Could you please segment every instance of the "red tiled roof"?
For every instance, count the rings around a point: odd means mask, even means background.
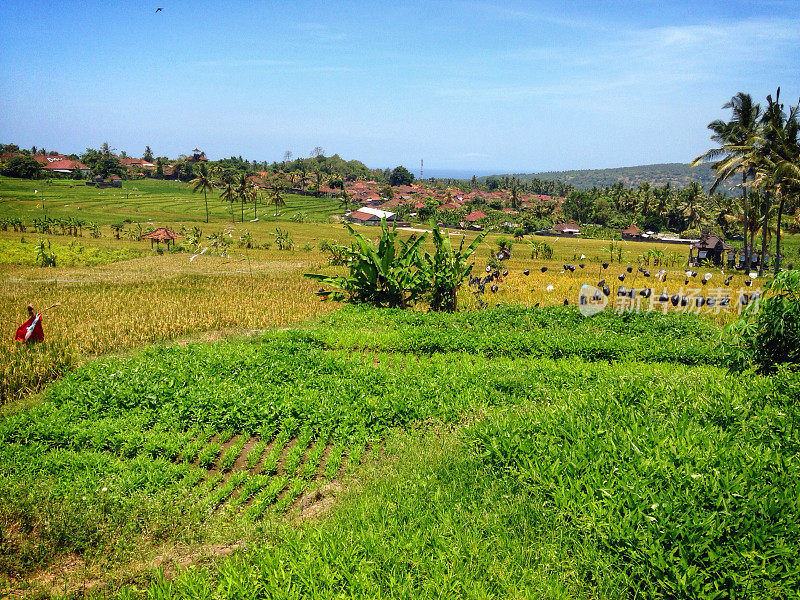
[[[375,215],[357,210],[349,214],[350,219],[355,219],[364,221],[369,220],[378,220],[378,217]]]
[[[465,217],[465,220],[472,222],[477,221],[481,219],[487,218],[486,214],[479,210],[476,210],[471,213]]]
[[[58,154],[60,155],[34,155],[33,158],[40,164],[44,166],[56,162],[64,160],[68,160],[67,156]]]
[[[120,158],[119,161],[121,165],[125,166],[129,166],[152,167],[156,165],[149,161],[143,159],[137,158],[128,157],[124,158]]]
[[[90,168],[79,161],[75,161],[67,159],[62,159],[43,164],[43,168],[47,170],[67,170],[71,171],[76,169],[87,170]]]

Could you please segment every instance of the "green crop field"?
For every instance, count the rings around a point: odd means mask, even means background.
[[[793,598],[800,587],[800,448],[797,373],[730,374],[724,366],[723,329],[741,310],[740,296],[762,288],[764,280],[705,266],[686,276],[687,246],[615,241],[601,240],[528,236],[515,242],[494,290],[462,286],[456,315],[348,307],[321,301],[307,273],[343,274],[345,268],[330,264],[329,242],[350,243],[349,233],[331,217],[342,212],[336,201],[291,195],[275,220],[273,207],[245,207],[245,222],[230,223],[230,206],[210,197],[211,223],[206,224],[203,200],[184,184],[146,180],[103,191],[65,180],[44,183],[0,177],[0,316],[0,590],[11,597],[230,598],[444,597],[449,598]],[[38,308],[61,303],[44,317],[46,342],[30,347],[10,340],[30,301]],[[609,308],[585,319],[575,307],[580,287],[604,279],[610,287]],[[139,239],[140,228],[166,226],[197,238],[168,251]],[[491,232],[472,258],[481,277],[501,236]],[[690,295],[689,307],[653,303],[661,293]],[[44,211],[59,224],[42,234],[32,224]],[[730,297],[730,306],[697,306],[697,297]],[[796,260],[800,236],[786,236],[787,261]],[[619,296],[621,287],[652,291],[651,298]],[[54,257],[55,266],[40,267],[42,250]],[[543,241],[554,253],[546,259],[535,254]],[[358,228],[373,240],[379,229]]]
[[[182,182],[146,179],[125,181],[122,188],[99,188],[87,185],[83,182],[64,179],[42,180],[29,180],[0,177],[0,218],[13,217],[31,220],[44,214],[52,218],[74,217],[103,224],[121,222],[126,219],[136,222],[158,221],[171,224],[205,221],[205,205],[202,193],[193,193],[190,185]],[[296,213],[305,213],[306,220],[326,221],[337,212],[338,200],[288,194],[285,199],[287,206],[279,208],[280,220],[286,221]],[[231,205],[219,199],[219,192],[214,192],[208,198],[210,219],[219,222],[231,221]],[[275,208],[267,204],[267,198],[257,208],[257,216],[263,219],[274,219]],[[254,218],[254,205],[246,204],[244,208],[245,222]],[[241,217],[241,206],[237,201],[233,206],[233,215],[238,222]]]
[[[0,424],[0,511],[11,528],[2,553],[3,571],[23,590],[25,573],[68,556],[80,556],[84,577],[130,563],[132,555],[153,555],[162,541],[203,545],[224,537],[247,541],[248,549],[203,570],[192,569],[122,589],[123,597],[195,597],[199,588],[216,597],[316,597],[427,596],[438,590],[447,597],[711,597],[724,592],[747,597],[789,597],[800,585],[796,548],[800,540],[800,474],[796,376],[731,376],[717,366],[719,328],[701,317],[662,315],[580,317],[574,308],[530,309],[508,308],[452,316],[359,309],[340,311],[297,330],[270,333],[245,340],[153,348],[126,358],[95,360],[54,383],[34,407],[10,412]],[[342,500],[326,520],[304,519],[309,504],[336,489]]]

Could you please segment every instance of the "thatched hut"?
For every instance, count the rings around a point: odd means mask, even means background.
[[[151,249],[154,241],[156,244],[165,243],[168,249],[171,241],[174,247],[175,240],[184,236],[164,227],[160,227],[149,233],[142,236],[142,239],[151,239]]]

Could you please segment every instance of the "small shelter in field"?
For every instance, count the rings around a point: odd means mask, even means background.
[[[722,241],[717,235],[711,235],[703,236],[700,240],[694,243],[690,246],[689,261],[689,265],[698,265],[705,260],[711,260],[714,265],[722,265],[727,258],[729,252],[733,250],[733,247]]]
[[[161,242],[166,243],[168,249],[171,241],[174,247],[175,240],[184,236],[164,227],[160,227],[149,233],[142,236],[142,239],[151,239],[151,249],[153,245],[154,240],[158,246]]]
[[[636,224],[632,224],[627,228],[622,230],[621,233],[623,239],[628,240],[639,240],[643,239],[643,233]]]

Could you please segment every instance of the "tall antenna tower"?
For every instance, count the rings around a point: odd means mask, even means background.
[[[423,159],[420,159],[420,180],[424,179],[423,174]]]

